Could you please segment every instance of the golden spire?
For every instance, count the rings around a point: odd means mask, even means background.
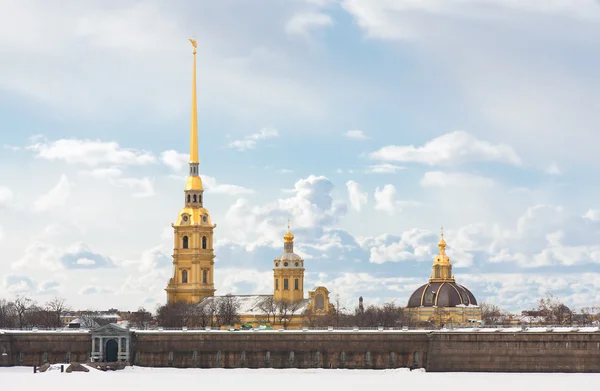
[[[190,132],[190,168],[189,175],[186,182],[186,190],[196,190],[203,191],[202,181],[199,175],[198,143],[198,131],[197,108],[196,81],[196,52],[197,44],[195,39],[189,39],[194,48],[193,53],[194,58],[193,61],[192,95],[191,125]]]
[[[293,242],[294,236],[290,231],[290,220],[288,217],[288,230],[286,234],[285,234],[283,238],[284,238],[284,242],[289,243],[289,242]]]
[[[193,53],[194,58],[193,61],[193,73],[192,96],[192,105],[191,120],[190,143],[190,163],[199,163],[198,158],[198,132],[197,109],[196,82],[196,52],[197,44],[194,39],[188,39],[192,44],[194,48]]]

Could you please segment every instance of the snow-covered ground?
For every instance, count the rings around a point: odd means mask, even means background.
[[[394,370],[337,370],[315,369],[311,370],[289,369],[282,370],[266,369],[186,369],[129,367],[122,371],[102,372],[91,368],[89,373],[60,373],[59,369],[34,374],[31,367],[0,368],[0,391],[23,391],[82,390],[91,391],[124,390],[162,391],[178,389],[227,390],[250,390],[273,389],[289,391],[326,390],[397,390],[408,389],[458,391],[472,390],[499,391],[513,391],[541,389],[550,390],[580,389],[591,390],[600,389],[600,374],[556,374],[524,373],[517,374],[497,373],[430,373],[400,369]]]

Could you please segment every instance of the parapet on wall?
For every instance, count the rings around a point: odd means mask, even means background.
[[[414,366],[419,368],[426,365],[429,337],[427,332],[395,333],[379,332],[259,332],[187,332],[137,332],[133,345],[133,363],[137,365],[158,367],[162,366],[216,368],[237,368],[241,367],[256,368],[371,368],[378,369]]]
[[[404,367],[424,367],[429,371],[548,372],[600,372],[600,332],[574,331],[556,332],[514,332],[505,330],[472,332],[423,331],[239,331],[133,331],[130,362],[135,365],[161,367],[237,368],[241,367],[254,368],[367,368],[378,369]],[[44,362],[87,361],[91,350],[91,335],[84,330],[77,332],[22,332],[16,331],[0,332],[0,350],[5,349],[8,355],[0,356],[0,365],[39,365]]]
[[[91,338],[87,330],[81,330],[79,331],[8,331],[0,333],[0,350],[4,345],[6,348],[6,356],[0,356],[0,365],[5,366],[27,366],[40,365],[46,362],[54,363],[73,362],[88,362],[91,348]]]
[[[430,353],[427,367],[428,371],[458,372],[463,371],[508,372],[600,372],[600,333],[572,331],[562,332],[514,332],[497,330],[499,332],[462,332],[450,333],[444,332],[432,333],[429,349]]]

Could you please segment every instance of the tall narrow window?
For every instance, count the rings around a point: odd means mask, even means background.
[[[202,195],[199,195],[199,203],[202,204]]]
[[[284,279],[284,285],[283,289],[285,290],[289,290],[288,279]]]
[[[279,290],[279,283],[278,285],[279,280],[277,278],[275,281],[275,290]]]
[[[188,249],[189,247],[189,240],[188,236],[184,236],[183,239],[182,247],[185,249]]]
[[[203,270],[202,273],[202,282],[206,284],[207,282],[207,270]]]
[[[187,283],[188,281],[188,274],[187,270],[183,270],[182,273],[182,283]]]
[[[202,238],[202,249],[206,249],[207,247],[207,238],[208,237],[204,236]]]
[[[197,201],[197,197],[195,193],[193,196],[193,202],[195,203]]]
[[[187,202],[190,203],[191,199],[191,197],[188,193],[187,198]]]
[[[440,278],[440,268],[438,267],[436,267],[435,272],[435,278]]]
[[[294,288],[295,290],[299,290],[299,279],[295,279],[294,282]]]

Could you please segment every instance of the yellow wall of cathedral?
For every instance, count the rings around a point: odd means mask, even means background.
[[[477,306],[462,306],[460,307],[425,307],[405,308],[404,313],[405,321],[413,325],[419,325],[424,326],[431,325],[436,327],[463,326],[473,325],[478,323],[482,320],[481,312],[481,308]]]

